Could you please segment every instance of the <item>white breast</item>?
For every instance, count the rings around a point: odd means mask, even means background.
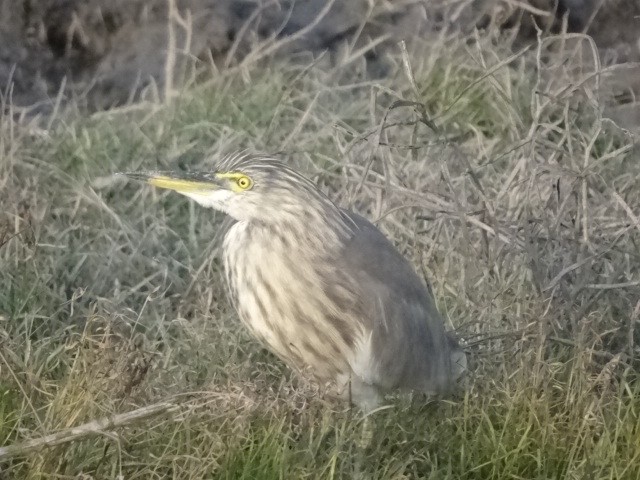
[[[350,349],[332,323],[327,320],[332,303],[328,300],[322,288],[323,280],[310,266],[315,262],[297,262],[296,247],[285,245],[282,240],[270,230],[239,221],[227,233],[224,243],[224,263],[228,282],[234,298],[234,304],[243,323],[269,348],[291,366],[299,370],[304,370],[321,380],[332,380],[349,373]]]

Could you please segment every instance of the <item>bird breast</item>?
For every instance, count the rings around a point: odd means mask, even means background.
[[[334,266],[326,260],[331,246],[329,241],[321,246],[308,239],[297,238],[276,228],[244,222],[238,222],[228,231],[223,245],[225,270],[234,305],[241,320],[257,338],[288,364],[298,370],[304,371],[319,380],[330,381],[349,373],[349,358],[359,333],[348,313],[327,295],[327,284],[332,281]]]

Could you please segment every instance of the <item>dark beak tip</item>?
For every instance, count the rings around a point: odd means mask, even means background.
[[[117,172],[113,175],[115,175],[119,177],[123,177],[135,180],[144,181],[148,180],[150,177],[150,175],[146,173],[142,172]]]

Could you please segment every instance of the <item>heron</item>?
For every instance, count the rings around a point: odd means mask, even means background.
[[[338,206],[309,179],[274,156],[252,152],[242,152],[221,157],[211,172],[144,171],[123,173],[130,178],[185,195],[199,204],[225,213],[235,221],[224,237],[222,251],[225,276],[231,299],[241,321],[253,335],[288,366],[321,385],[330,385],[336,394],[368,412],[380,405],[388,393],[395,391],[413,391],[435,396],[451,393],[466,368],[466,355],[453,333],[447,331],[430,290],[409,263],[375,225],[358,214]]]

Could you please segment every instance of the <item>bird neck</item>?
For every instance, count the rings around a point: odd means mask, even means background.
[[[277,216],[266,220],[248,221],[245,228],[255,234],[263,237],[269,237],[273,239],[273,243],[292,250],[303,249],[311,253],[321,253],[340,245],[350,236],[351,230],[348,224],[338,208],[331,204],[330,208],[321,210],[313,208],[297,209],[293,211],[288,211],[284,207]]]

